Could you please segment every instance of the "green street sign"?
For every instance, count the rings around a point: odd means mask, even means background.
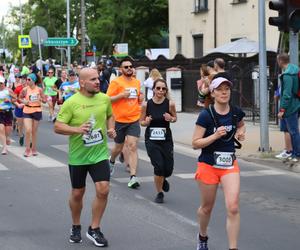
[[[76,38],[70,37],[72,38],[58,37],[51,37],[53,38],[48,38],[48,39],[44,41],[43,45],[46,46],[76,46],[78,44],[78,40]]]

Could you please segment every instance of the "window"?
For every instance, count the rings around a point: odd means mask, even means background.
[[[194,13],[198,13],[200,12],[207,11],[208,9],[208,0],[194,0]]]
[[[176,39],[176,50],[177,54],[182,54],[182,37],[181,36],[177,36]]]
[[[193,35],[194,45],[194,57],[197,58],[203,57],[203,35],[201,34],[196,34],[198,35]]]
[[[247,3],[247,0],[232,0],[232,4],[231,2],[232,5],[243,3]]]

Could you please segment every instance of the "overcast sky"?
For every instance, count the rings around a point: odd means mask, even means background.
[[[4,15],[4,19],[7,14],[10,7],[10,5],[15,6],[19,6],[20,0],[0,0],[1,2],[0,7],[1,5],[0,10],[0,21]],[[29,0],[21,0],[21,3],[24,3],[28,1]]]

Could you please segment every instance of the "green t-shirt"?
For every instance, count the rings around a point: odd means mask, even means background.
[[[106,124],[107,120],[112,114],[112,110],[110,98],[106,95],[102,93],[99,93],[92,97],[87,97],[78,92],[64,102],[57,117],[57,121],[67,124],[73,127],[78,127],[89,120],[94,124],[93,128],[89,134],[87,135],[76,134],[69,137],[69,165],[83,165],[94,164],[104,160],[107,160],[109,156],[109,152],[107,144],[107,128]]]
[[[50,96],[56,96],[57,94],[57,92],[52,89],[53,85],[54,87],[57,80],[57,78],[55,77],[50,77],[52,78],[46,77],[44,80],[45,87],[44,94]]]

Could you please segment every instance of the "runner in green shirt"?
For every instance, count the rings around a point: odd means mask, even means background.
[[[86,236],[97,246],[103,247],[109,245],[100,229],[99,225],[106,207],[109,190],[110,170],[108,158],[107,136],[113,139],[116,135],[114,127],[114,120],[112,113],[110,98],[104,94],[100,93],[98,74],[94,69],[85,68],[79,74],[80,91],[65,101],[57,117],[54,128],[55,132],[60,134],[69,135],[69,169],[72,186],[72,193],[69,201],[73,223],[69,241],[73,243],[78,243],[82,241],[81,236],[81,227],[80,218],[82,207],[83,198],[85,190],[85,184],[87,173],[89,173],[95,184],[96,194],[92,207],[92,222],[88,229]]]
[[[54,108],[57,101],[57,95],[58,91],[56,86],[55,84],[57,80],[58,79],[54,76],[55,70],[51,67],[50,67],[47,74],[49,75],[43,80],[43,85],[44,93],[47,97],[47,101],[49,108],[49,114],[48,121],[53,121],[51,120],[55,117],[54,114]]]

